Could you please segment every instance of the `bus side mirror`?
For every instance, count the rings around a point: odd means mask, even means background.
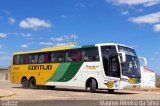
[[[144,62],[144,66],[146,67],[147,65],[147,61],[146,57],[138,57],[139,61],[141,58]]]
[[[120,53],[121,57],[120,55],[121,59],[121,63],[127,62],[126,61],[126,54],[123,52]]]

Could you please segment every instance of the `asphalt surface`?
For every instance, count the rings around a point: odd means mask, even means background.
[[[34,105],[35,106],[77,106],[85,105],[90,106],[104,105],[111,106],[113,105],[116,106],[116,104],[109,105],[108,102],[109,101],[114,101],[113,103],[117,101],[120,103],[120,101],[130,101],[137,100],[141,102],[142,101],[147,102],[145,101],[150,101],[154,100],[158,101],[157,106],[159,106],[160,104],[160,92],[138,91],[118,90],[113,94],[109,94],[106,90],[100,90],[95,93],[91,93],[87,92],[83,89],[75,88],[68,88],[56,87],[54,90],[52,89],[43,88],[39,89],[23,89],[20,84],[12,84],[8,82],[10,81],[0,81],[0,90],[6,90],[11,92],[15,94],[14,95],[7,97],[0,98],[1,101],[0,106],[1,104],[3,105],[8,103],[17,104],[16,106],[24,106],[22,105],[30,106]],[[125,104],[120,104],[123,105]]]

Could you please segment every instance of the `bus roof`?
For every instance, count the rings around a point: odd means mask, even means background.
[[[128,47],[128,46],[116,43],[98,43],[100,44],[90,45],[78,46],[74,45],[62,46],[53,47],[45,48],[38,50],[23,52],[17,52],[13,53],[13,55],[20,54],[25,54],[29,53],[27,54],[32,53],[36,53],[39,52],[37,53],[48,51],[48,52],[51,51],[67,50],[71,49],[82,48],[86,48],[98,46],[102,46],[105,45],[103,46],[108,45],[118,45],[126,47]],[[131,48],[130,46],[129,48]]]
[[[96,46],[100,46],[111,45],[117,45],[127,47],[132,48],[126,45],[115,43],[98,43],[100,44],[96,44]]]
[[[63,50],[67,50],[72,48],[76,48],[78,46],[72,45],[68,46],[59,46],[55,47],[45,48],[38,50],[25,52],[16,52],[13,54],[20,54],[33,53],[41,52],[48,51],[54,51]]]

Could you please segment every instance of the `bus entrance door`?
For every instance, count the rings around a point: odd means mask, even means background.
[[[114,56],[110,56],[109,59],[109,65],[108,76],[119,78],[120,78],[120,68],[119,64],[118,55],[112,55]]]

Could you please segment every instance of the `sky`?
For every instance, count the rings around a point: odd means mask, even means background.
[[[133,47],[136,51],[139,57],[146,57],[148,62],[148,67],[153,70],[158,74],[160,74],[160,0],[0,0],[0,67],[8,67],[11,62],[12,53],[20,51],[28,51],[41,49],[47,47],[59,46],[64,45],[69,45],[72,41],[71,35],[76,34],[77,36],[76,41],[77,45],[84,45],[100,43],[118,43],[126,45]]]

